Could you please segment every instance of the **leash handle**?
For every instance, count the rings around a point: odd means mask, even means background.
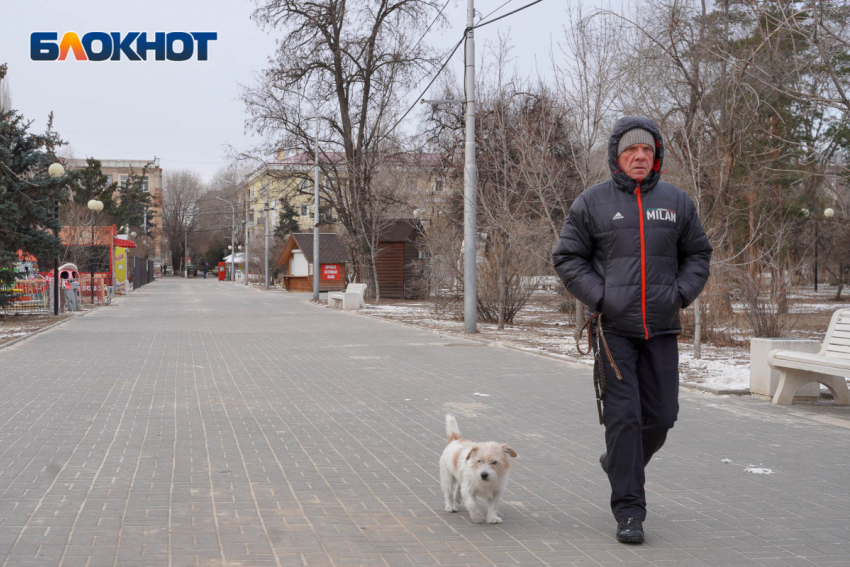
[[[602,326],[602,312],[595,312],[584,324],[575,336],[577,349],[581,355],[593,354],[594,358],[593,378],[596,402],[600,425],[604,425],[603,416],[603,398],[607,388],[602,357],[603,349],[612,368],[618,380],[622,380],[622,376],[614,360],[607,343]],[[581,348],[581,339],[585,329],[588,329],[588,344],[587,351],[583,352]],[[596,322],[596,333],[594,333],[593,322]],[[594,352],[593,343],[596,338],[596,348]]]
[[[591,354],[593,348],[594,330],[591,324],[597,319],[598,341],[604,350],[609,362],[613,369],[618,380],[622,380],[622,376],[614,360],[604,336],[602,325],[602,313],[597,311],[585,322],[576,335],[576,344],[579,354],[584,355]],[[584,353],[581,348],[581,338],[586,328],[588,331],[588,350]],[[601,346],[597,343],[597,350]]]
[[[579,330],[575,337],[577,349],[580,355],[587,355],[592,353],[593,329],[591,325],[597,318],[601,318],[601,312],[597,311],[589,318]],[[588,331],[588,349],[586,353],[581,350],[581,338],[586,328]]]

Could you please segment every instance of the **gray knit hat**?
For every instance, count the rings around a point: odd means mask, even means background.
[[[649,145],[655,152],[655,139],[652,133],[642,128],[632,128],[624,133],[619,140],[618,146],[617,157],[621,154],[629,147],[636,144],[641,143]]]

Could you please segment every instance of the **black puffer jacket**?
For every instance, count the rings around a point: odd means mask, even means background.
[[[625,117],[615,124],[608,145],[608,157],[613,179],[588,188],[574,201],[553,254],[554,266],[569,292],[591,308],[602,311],[604,329],[621,335],[647,339],[660,334],[680,332],[679,310],[693,302],[702,290],[708,277],[712,249],[689,196],[677,187],[659,181],[664,149],[659,130],[652,120],[642,117]],[[640,181],[629,178],[617,168],[617,150],[620,137],[635,126],[652,132],[656,142],[655,162],[650,173]]]

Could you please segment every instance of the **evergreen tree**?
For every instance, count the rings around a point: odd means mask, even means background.
[[[138,174],[131,168],[126,181],[120,188],[116,205],[111,213],[117,226],[140,227],[146,224],[148,232],[154,226],[152,209],[153,201],[152,196],[145,186],[147,166]]]
[[[282,208],[278,224],[275,230],[274,235],[283,241],[289,234],[301,231],[298,222],[299,214],[297,210],[292,204],[285,200],[281,199]]]
[[[73,189],[73,201],[85,207],[90,199],[96,199],[104,203],[104,212],[112,216],[116,213],[115,193],[118,188],[118,183],[108,183],[108,177],[102,173],[100,161],[93,158],[87,158],[85,168],[71,172],[70,176]]]
[[[31,123],[15,110],[0,112],[0,271],[3,282],[11,279],[11,268],[19,249],[37,256],[52,256],[58,252],[60,241],[52,232],[59,226],[54,216],[54,200],[67,200],[68,176],[53,178],[48,175],[48,166],[57,160],[53,150],[64,143],[52,129],[52,112],[49,118],[47,131],[43,134],[33,134],[28,131]],[[0,85],[5,77],[6,66],[0,67]],[[0,304],[8,298],[8,294],[0,294]]]

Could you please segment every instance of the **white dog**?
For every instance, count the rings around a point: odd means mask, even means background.
[[[448,444],[442,454],[440,461],[441,484],[445,498],[446,512],[457,512],[457,504],[462,500],[470,515],[473,522],[480,523],[485,520],[489,523],[497,524],[503,521],[498,515],[498,508],[502,492],[506,484],[510,465],[508,458],[518,456],[508,445],[491,442],[478,443],[462,439],[455,416],[448,414],[446,418],[446,431]],[[487,515],[483,516],[476,500],[478,496],[487,502]]]

